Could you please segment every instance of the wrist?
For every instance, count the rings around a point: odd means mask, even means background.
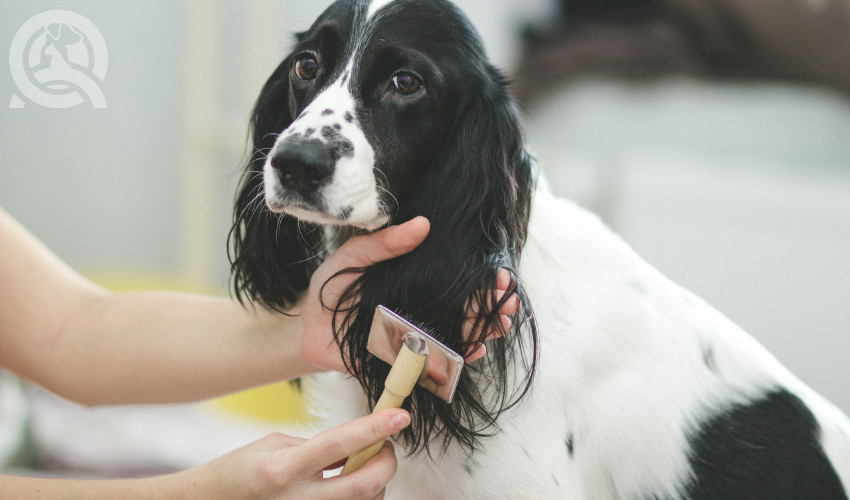
[[[328,371],[329,369],[325,364],[323,357],[315,350],[315,336],[311,335],[309,322],[305,317],[302,307],[296,310],[297,316],[293,318],[295,332],[293,336],[293,344],[297,346],[297,359],[294,361],[299,368],[299,376],[304,376]]]
[[[302,299],[283,313],[272,311],[259,307],[254,312],[254,319],[249,328],[249,335],[259,335],[266,339],[265,354],[268,358],[272,372],[270,382],[278,382],[282,380],[289,380],[324,370],[316,365],[305,355],[304,343],[306,323]]]

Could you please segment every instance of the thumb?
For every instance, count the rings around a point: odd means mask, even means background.
[[[336,252],[352,267],[367,267],[379,262],[403,255],[410,252],[424,241],[430,230],[430,223],[426,217],[418,216],[400,225],[392,226],[371,234],[357,236],[350,239]]]

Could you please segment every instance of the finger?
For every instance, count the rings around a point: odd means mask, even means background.
[[[509,333],[512,326],[512,320],[507,316],[500,316],[501,328],[491,328],[485,336],[483,340],[490,340],[501,337]],[[486,355],[487,350],[485,344],[479,343],[471,345],[468,349],[464,359],[466,363],[470,363],[482,358]],[[466,337],[468,337],[474,324],[474,320],[466,320],[464,329]]]
[[[321,491],[320,497],[325,498],[345,498],[364,499],[381,498],[383,490],[395,473],[397,468],[397,463],[394,451],[391,443],[387,442],[379,453],[365,464],[358,470],[350,474],[338,476],[321,481],[318,485]]]
[[[518,312],[520,305],[520,299],[513,291],[508,298],[504,302],[499,309],[499,313],[503,315],[512,315]],[[476,317],[480,312],[480,304],[478,300],[473,300],[468,309],[469,317]],[[504,297],[507,291],[501,290],[494,290],[492,296],[489,298],[492,300],[492,304],[498,304]]]
[[[492,325],[481,340],[490,340],[501,337],[509,333],[513,323],[510,317],[502,315],[499,319],[500,326]]]
[[[410,416],[406,411],[398,409],[385,410],[363,417],[326,431],[303,443],[300,447],[302,460],[301,465],[305,470],[310,472],[323,470],[327,466],[341,460],[366,447],[381,440],[386,439],[410,424]]]
[[[490,329],[484,339],[485,340],[489,340],[497,338],[509,333],[512,326],[512,322],[511,317],[502,315],[504,316],[500,316],[501,329],[495,327]]]
[[[506,291],[512,285],[512,278],[510,272],[503,268],[500,268],[497,273],[496,288],[497,290]],[[519,297],[514,293],[500,308],[499,313],[505,315],[512,315],[519,311],[520,303]],[[504,295],[503,293],[497,296],[500,298]]]
[[[506,299],[499,309],[499,313],[503,315],[512,315],[518,312],[520,305],[520,300],[516,293],[511,292],[510,296]],[[480,302],[477,297],[468,301],[467,312],[468,317],[476,317],[480,312]],[[491,306],[497,304],[502,301],[506,294],[506,290],[494,289],[491,294],[487,297],[490,302]]]
[[[516,314],[519,310],[520,306],[520,300],[518,296],[513,292],[511,295],[499,309],[499,313],[503,315],[508,315],[508,316]]]
[[[496,288],[500,290],[507,290],[511,283],[511,276],[509,272],[504,268],[501,268],[497,271]]]
[[[419,216],[402,224],[386,228],[373,234],[361,235],[349,239],[336,253],[345,257],[350,267],[367,267],[379,262],[403,255],[411,251],[424,241],[430,230],[430,222],[424,217]]]
[[[470,363],[482,358],[486,355],[486,348],[484,344],[480,343],[470,347],[466,356],[465,357],[465,362]]]
[[[513,323],[510,317],[506,315],[501,315],[499,319],[501,330],[498,326],[492,325],[481,340],[488,340],[500,337],[509,332]],[[473,317],[464,321],[463,326],[463,336],[466,341],[472,341],[477,318]]]

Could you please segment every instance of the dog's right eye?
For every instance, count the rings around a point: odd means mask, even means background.
[[[319,66],[318,62],[314,56],[308,54],[300,57],[296,60],[294,71],[298,79],[305,80],[313,80],[317,74]]]
[[[392,77],[390,88],[391,91],[402,95],[409,96],[418,92],[422,87],[422,83],[420,79],[412,73],[406,72],[401,72]]]

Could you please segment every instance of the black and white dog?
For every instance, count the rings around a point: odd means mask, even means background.
[[[498,306],[481,291],[493,289],[498,268],[507,268],[522,305],[510,333],[488,345],[488,356],[466,369],[451,406],[418,389],[408,403],[415,423],[398,438],[399,471],[388,490],[389,496],[405,498],[839,499],[850,489],[850,421],[786,370],[753,339],[698,298],[665,279],[589,213],[550,194],[524,148],[515,110],[505,81],[488,62],[476,32],[458,9],[445,0],[339,0],[324,12],[264,85],[252,117],[253,153],[238,194],[231,250],[237,296],[283,311],[295,302],[323,257],[348,235],[425,215],[433,227],[426,241],[411,254],[368,268],[337,305],[336,335],[356,377],[332,383],[335,424],[366,412],[379,393],[388,367],[368,355],[365,345],[374,308],[379,302],[422,324],[460,353],[491,328],[500,328]],[[472,338],[464,339],[462,327],[470,299],[481,304]],[[354,307],[340,304],[356,297]]]

